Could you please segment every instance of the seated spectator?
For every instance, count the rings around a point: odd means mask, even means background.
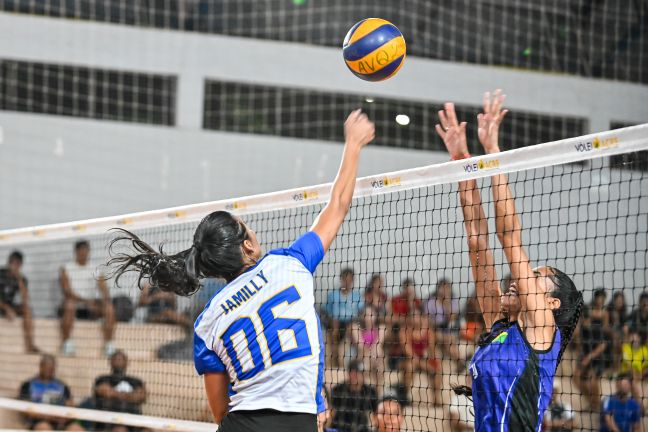
[[[378,312],[372,305],[368,305],[363,310],[357,323],[354,323],[353,330],[351,335],[352,343],[357,349],[357,356],[367,367],[370,372],[372,383],[377,386],[381,385],[384,378],[384,372],[385,368],[384,364],[385,360],[383,349],[383,342],[384,336],[380,331],[378,322]]]
[[[639,304],[629,316],[626,324],[629,329],[638,332],[640,335],[641,339],[645,341],[648,337],[648,292],[644,291],[639,298]]]
[[[384,278],[379,274],[373,274],[365,289],[365,305],[372,305],[377,311],[380,322],[384,322],[386,315],[386,306],[388,298],[387,294],[384,291]]]
[[[456,362],[459,370],[463,369],[465,366],[460,357],[458,346],[458,339],[455,331],[458,327],[459,300],[453,297],[452,285],[449,280],[443,278],[438,281],[435,293],[431,297],[426,304],[426,312],[429,316],[436,332],[437,342],[439,347],[443,353]]]
[[[429,321],[418,309],[414,309],[409,318],[405,329],[401,331],[405,355],[405,359],[402,363],[404,379],[403,383],[406,389],[411,389],[414,383],[413,376],[415,372],[422,372],[426,374],[428,378],[428,384],[425,388],[432,391],[431,404],[441,406],[441,388],[442,380],[440,368],[441,364],[437,356],[436,349],[436,336],[434,331],[430,328]]]
[[[604,399],[601,413],[601,432],[639,432],[641,429],[641,411],[639,403],[632,397],[631,392],[632,384],[630,376],[621,374],[617,378],[616,383],[617,393],[609,396]]]
[[[408,315],[415,309],[421,310],[422,305],[422,301],[417,298],[414,282],[412,279],[408,278],[402,281],[400,294],[392,298],[387,307],[387,317],[388,321],[393,322],[405,323]]]
[[[399,401],[395,398],[390,396],[385,396],[377,405],[375,410],[371,415],[372,424],[376,432],[400,432],[404,425],[403,407]]]
[[[584,307],[582,313],[579,338],[580,352],[579,366],[576,371],[574,376],[575,384],[583,394],[587,397],[591,410],[598,410],[600,406],[601,395],[600,382],[602,374],[606,367],[605,360],[603,355],[607,346],[607,342],[602,327],[598,325],[592,326],[589,308]]]
[[[621,345],[623,341],[626,327],[625,324],[628,318],[626,300],[622,291],[616,291],[607,306],[607,310],[609,318],[609,328],[611,336],[612,365],[619,365],[620,361]]]
[[[65,406],[73,406],[73,401],[69,387],[64,383],[56,378],[56,359],[51,355],[42,355],[40,363],[38,375],[24,382],[21,386],[19,392],[19,399],[36,403]],[[27,427],[32,430],[59,430],[64,428],[71,422],[67,419],[32,413],[25,414],[27,422]]]
[[[333,415],[332,428],[342,432],[350,431],[357,432],[364,432],[368,431],[368,415],[375,410],[377,398],[377,393],[375,388],[364,383],[364,369],[361,362],[355,360],[349,363],[347,380],[332,389],[332,399]]]
[[[442,279],[437,282],[436,291],[430,298],[426,304],[425,311],[430,317],[432,323],[436,329],[443,329],[456,328],[459,310],[459,299],[453,298],[452,285],[448,279]]]
[[[104,349],[106,355],[110,356],[115,350],[112,340],[114,331],[115,319],[115,314],[105,278],[100,274],[96,279],[94,269],[89,263],[90,246],[87,241],[81,240],[74,245],[75,260],[64,265],[60,272],[60,284],[64,297],[62,312],[61,332],[62,336],[62,351],[64,355],[70,356],[75,354],[75,345],[70,338],[75,318],[96,320],[103,317],[103,335],[105,344]]]
[[[344,268],[340,275],[340,286],[339,290],[333,290],[329,292],[324,310],[326,315],[330,336],[332,352],[332,362],[334,367],[341,367],[342,365],[340,352],[349,329],[354,319],[357,318],[362,307],[362,294],[353,288],[354,280],[354,274],[353,270],[349,268]]]
[[[474,431],[474,415],[472,399],[463,392],[458,392],[452,391],[451,396],[450,403],[448,407],[447,415],[449,420],[451,432],[459,432]],[[466,373],[466,384],[468,387],[472,386],[472,376],[470,373]]]
[[[606,307],[605,303],[607,296],[606,290],[603,288],[599,288],[594,291],[593,296],[590,305],[590,320],[592,326],[600,326],[603,328],[608,328],[610,320],[608,311]]]
[[[32,313],[29,303],[28,288],[28,283],[26,277],[22,274],[21,270],[23,262],[23,254],[18,251],[13,251],[9,256],[6,268],[0,268],[0,315],[11,321],[17,316],[22,316],[23,331],[25,351],[28,353],[38,353],[39,349],[34,344]],[[16,293],[20,293],[21,300],[21,304],[16,303]]]
[[[630,330],[627,341],[622,344],[622,348],[620,372],[622,374],[627,374],[632,376],[634,381],[638,384],[648,373],[648,347],[644,342],[643,344],[638,331]]]
[[[126,354],[121,351],[117,351],[110,357],[111,374],[98,377],[95,381],[93,390],[94,396],[94,408],[101,410],[121,412],[135,414],[141,414],[141,406],[146,401],[147,395],[144,383],[140,379],[127,375],[128,360]]]
[[[572,409],[570,405],[561,401],[559,397],[561,393],[560,387],[555,382],[554,384],[552,398],[543,418],[543,432],[567,432],[577,430],[578,426]]]
[[[177,311],[177,302],[176,295],[172,293],[162,291],[155,287],[153,287],[147,282],[142,289],[140,296],[139,303],[139,307],[146,307],[147,311],[147,316],[146,320],[150,323],[178,325],[185,329],[190,329],[193,323],[186,314],[181,313]]]
[[[485,330],[485,326],[483,317],[475,291],[473,293],[466,301],[460,324],[460,338],[465,341],[475,344],[477,343],[480,336]]]

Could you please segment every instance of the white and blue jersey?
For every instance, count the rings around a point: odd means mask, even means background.
[[[230,411],[270,409],[286,412],[317,413],[325,409],[322,391],[324,364],[324,349],[319,320],[314,304],[314,291],[313,274],[324,255],[322,243],[317,233],[307,232],[288,248],[272,250],[256,264],[227,285],[212,298],[195,322],[194,347],[194,363],[199,374],[225,372],[230,378]]]

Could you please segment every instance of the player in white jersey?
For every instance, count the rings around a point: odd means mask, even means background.
[[[314,305],[313,274],[333,241],[349,209],[355,186],[360,150],[374,138],[374,126],[360,110],[352,112],[345,123],[345,145],[340,168],[333,184],[329,201],[308,232],[301,236],[288,248],[273,250],[263,255],[254,231],[240,219],[225,211],[217,211],[204,218],[194,232],[193,247],[174,255],[167,255],[157,251],[128,231],[122,230],[125,235],[114,240],[111,245],[122,240],[130,241],[137,254],[115,253],[109,264],[117,265],[116,278],[128,271],[134,271],[159,289],[189,296],[200,288],[199,278],[222,277],[229,283],[213,297],[195,322],[194,357],[197,372],[203,375],[209,404],[221,432],[263,432],[286,431],[313,432],[317,430],[317,414],[326,410],[322,395],[324,351],[319,321]]]

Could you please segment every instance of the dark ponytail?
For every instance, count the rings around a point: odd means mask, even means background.
[[[572,280],[564,272],[549,266],[550,272],[548,276],[555,287],[550,296],[560,299],[561,304],[558,309],[553,311],[554,319],[561,333],[561,344],[557,362],[559,365],[563,354],[572,338],[576,327],[581,315],[584,303],[582,293],[578,291]]]
[[[226,211],[218,211],[210,214],[201,221],[194,234],[192,247],[173,255],[165,254],[161,245],[157,251],[133,233],[124,229],[114,229],[122,234],[113,239],[109,245],[110,259],[107,265],[115,268],[112,274],[115,278],[115,284],[118,285],[120,279],[125,273],[132,272],[138,273],[138,287],[144,279],[161,290],[175,293],[182,296],[190,296],[200,288],[199,279],[204,277],[223,278],[228,282],[234,279],[242,270],[244,266],[241,245],[247,237],[247,231],[245,225]],[[115,246],[125,240],[135,253],[115,252]]]

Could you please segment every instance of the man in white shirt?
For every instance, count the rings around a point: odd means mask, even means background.
[[[88,242],[83,239],[75,243],[75,260],[66,264],[61,268],[60,277],[60,283],[64,298],[61,328],[63,341],[62,348],[63,355],[73,356],[75,352],[74,343],[70,338],[75,318],[79,318],[95,320],[103,317],[103,333],[105,345],[105,352],[107,356],[113,355],[115,349],[112,342],[115,322],[115,313],[104,276],[100,274],[95,275],[95,268],[89,264],[90,247]]]

